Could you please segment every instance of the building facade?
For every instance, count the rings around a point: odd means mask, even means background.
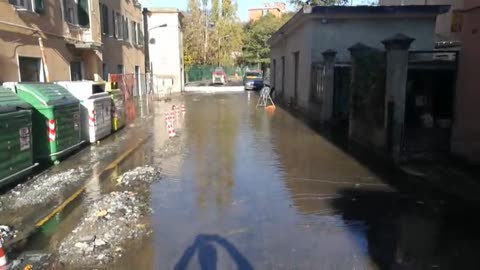
[[[249,21],[256,21],[260,19],[262,17],[268,14],[271,14],[276,17],[280,17],[284,14],[286,13],[286,4],[281,2],[276,2],[274,3],[267,3],[262,7],[256,8],[252,8],[248,10],[249,16]]]
[[[269,39],[271,47],[271,75],[272,83],[284,102],[292,104],[305,111],[316,107],[320,102],[314,101],[323,98],[312,92],[312,68],[317,63],[323,61],[323,52],[333,48],[336,52],[336,65],[350,66],[350,53],[349,48],[353,45],[360,42],[373,48],[383,49],[382,40],[397,33],[402,33],[416,39],[412,46],[412,50],[432,50],[434,46],[435,20],[438,13],[437,8],[427,7],[398,7],[394,9],[385,7],[316,7],[311,10],[301,10]]]
[[[277,98],[312,119],[322,123],[331,123],[345,128],[351,140],[382,153],[389,153],[396,161],[406,157],[415,157],[421,154],[430,155],[448,148],[451,117],[451,101],[448,97],[454,90],[455,61],[440,59],[434,51],[436,16],[448,11],[449,6],[408,6],[344,7],[334,6],[332,7],[308,7],[298,12],[295,16],[273,35],[269,42],[271,46],[271,79]],[[428,139],[436,131],[437,137],[447,138],[429,145]],[[433,124],[424,125],[421,120],[425,118],[432,119]]]
[[[47,0],[9,0],[0,2],[0,8],[2,15],[0,22],[0,48],[0,64],[3,68],[0,74],[0,82],[15,81],[35,81],[92,80],[99,76],[106,80],[109,73],[142,73],[144,69],[144,62],[141,6],[135,1],[108,1],[88,0],[67,0],[63,1]]]
[[[147,11],[148,27],[150,65],[153,79],[153,91],[160,95],[165,94],[182,92],[184,89],[184,73],[183,50],[183,38],[181,21],[183,14],[177,8],[152,8]]]
[[[465,0],[465,8],[462,12],[464,21],[461,37],[462,48],[460,55],[459,68],[455,101],[455,116],[453,125],[452,144],[452,152],[472,163],[480,164],[480,126],[478,122],[478,117],[480,114],[480,91],[479,93],[480,78],[478,75],[478,64],[480,60],[480,4],[477,0]]]

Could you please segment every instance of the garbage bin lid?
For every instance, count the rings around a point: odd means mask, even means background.
[[[1,86],[0,87],[0,113],[4,113],[9,112],[20,110],[31,109],[31,106],[27,103],[23,101],[14,93],[10,90]]]
[[[61,86],[56,84],[50,83],[18,83],[16,86],[17,92],[25,92],[30,94],[36,99],[44,105],[47,106],[61,105],[75,103],[79,102],[68,90]]]

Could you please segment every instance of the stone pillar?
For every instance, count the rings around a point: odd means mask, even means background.
[[[355,74],[357,74],[356,70],[361,68],[358,64],[356,59],[359,57],[374,49],[362,43],[356,43],[348,49],[351,55],[351,84],[350,99],[349,122],[349,129],[348,131],[350,139],[364,145],[371,145],[370,139],[372,138],[371,132],[373,132],[370,127],[365,127],[365,123],[358,121],[358,112],[354,109],[357,105],[355,99],[352,97],[356,95],[356,92],[361,91],[351,86],[355,85],[364,78],[360,78]]]
[[[334,93],[334,73],[336,56],[337,52],[330,49],[322,53],[324,61],[325,74],[323,80],[323,92],[321,114],[321,118],[322,122],[327,122],[332,119],[333,111],[333,107],[334,99],[333,101]]]
[[[382,41],[386,49],[386,92],[386,112],[390,102],[393,106],[393,116],[386,115],[385,119],[392,119],[392,122],[386,127],[392,130],[387,131],[387,134],[391,134],[391,138],[388,139],[391,143],[392,156],[395,161],[400,161],[404,136],[405,111],[407,79],[408,75],[408,59],[410,46],[414,39],[402,34],[397,34],[392,37]]]

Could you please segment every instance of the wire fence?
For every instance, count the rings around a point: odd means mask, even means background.
[[[187,82],[195,82],[208,80],[212,80],[212,74],[218,66],[208,65],[195,65],[190,67],[186,71],[186,76]],[[237,66],[235,67],[223,67],[223,69],[229,78],[242,78],[246,68]]]

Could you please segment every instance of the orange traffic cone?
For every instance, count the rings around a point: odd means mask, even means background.
[[[5,253],[3,249],[1,239],[0,242],[0,270],[6,270],[8,266],[7,265],[7,258]]]

